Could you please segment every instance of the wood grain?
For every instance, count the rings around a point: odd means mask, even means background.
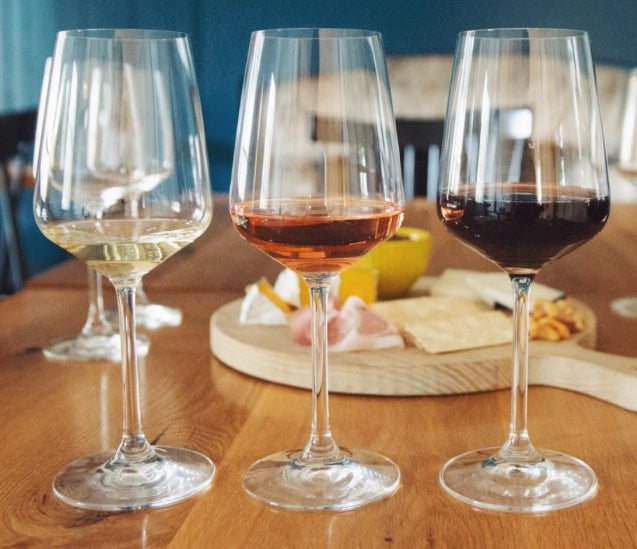
[[[462,451],[503,442],[508,425],[509,394],[506,390],[469,395],[389,398],[335,394],[331,400],[334,432],[340,444],[377,450],[395,459],[403,474],[401,490],[390,499],[350,513],[300,513],[276,511],[251,500],[240,488],[241,472],[254,460],[275,451],[303,445],[309,429],[309,392],[256,380],[230,369],[211,356],[208,340],[209,318],[216,309],[242,295],[244,285],[262,274],[274,276],[281,268],[243,242],[231,230],[220,197],[216,199],[217,218],[209,233],[188,252],[173,258],[148,278],[149,295],[157,301],[180,306],[184,312],[184,325],[150,332],[151,351],[142,369],[142,409],[147,436],[167,444],[188,446],[211,456],[219,468],[213,488],[196,499],[166,509],[118,514],[106,514],[75,510],[56,501],[49,486],[56,471],[77,457],[114,446],[118,441],[121,418],[120,373],[117,364],[58,364],[45,361],[38,349],[49,340],[74,334],[83,323],[86,307],[84,266],[74,261],[33,281],[26,290],[0,303],[0,546],[16,547],[380,547],[633,547],[637,545],[637,414],[584,395],[548,387],[531,387],[529,407],[531,433],[538,446],[561,450],[586,460],[598,474],[601,490],[593,500],[580,506],[539,517],[477,512],[448,498],[437,485],[437,473],[443,461]],[[637,357],[637,323],[614,316],[607,305],[612,298],[637,292],[633,274],[637,269],[634,234],[637,206],[615,206],[608,227],[590,243],[546,269],[539,279],[591,305],[598,319],[598,351]],[[443,233],[429,204],[418,202],[408,208],[407,223],[430,227],[435,236],[430,275],[448,267],[487,269],[490,265]]]
[[[51,339],[72,335],[86,306],[85,292],[76,290],[42,290],[37,292],[26,291],[2,303],[3,310],[12,311],[13,322],[7,324],[0,334],[1,364],[0,398],[3,420],[0,426],[2,469],[0,473],[0,546],[12,544],[86,546],[101,539],[110,546],[164,545],[172,538],[194,502],[158,511],[114,515],[76,510],[58,502],[49,487],[57,470],[75,458],[115,447],[119,440],[121,424],[121,375],[118,363],[57,363],[45,361],[38,348]],[[229,296],[210,293],[204,301],[194,294],[165,294],[163,302],[181,306],[184,311],[184,324],[178,329],[163,329],[150,333],[151,350],[141,369],[143,417],[147,438],[173,445],[183,445],[203,452],[218,462],[246,419],[256,395],[255,390],[238,383],[226,368],[213,374],[207,342],[207,321],[211,311]]]
[[[451,353],[430,354],[413,347],[330,354],[330,392],[387,396],[444,395],[485,391],[511,387],[511,344]],[[596,338],[596,319],[591,309],[575,299],[573,305],[584,315],[586,329],[565,342],[534,341],[529,350],[529,385],[549,385],[583,393],[637,412],[637,359],[592,351]],[[212,315],[210,325],[210,347],[217,358],[234,369],[257,378],[295,387],[311,388],[310,357],[309,348],[296,345],[287,326],[240,325],[239,316],[242,299],[223,305]]]
[[[249,420],[226,455],[218,474],[227,480],[199,500],[173,541],[172,547],[357,547],[611,547],[634,546],[636,531],[631,515],[636,509],[631,489],[636,484],[630,473],[637,467],[637,461],[627,448],[634,447],[635,414],[617,409],[615,414],[607,404],[565,391],[534,387],[530,391],[532,427],[541,446],[561,449],[586,459],[599,473],[601,489],[595,499],[579,507],[539,517],[518,516],[474,511],[448,498],[437,485],[437,475],[441,464],[451,456],[471,448],[501,443],[507,428],[508,391],[451,397],[405,398],[387,399],[338,395],[332,399],[334,433],[341,445],[374,449],[391,457],[399,466],[403,475],[401,489],[392,498],[356,512],[315,514],[276,511],[253,501],[239,490],[241,473],[253,460],[285,447],[303,445],[307,427],[298,420],[309,417],[307,393],[271,385],[265,386]],[[599,448],[606,438],[598,428],[597,420],[608,421],[614,430],[612,447]],[[608,467],[603,459],[622,463],[619,468]],[[615,486],[614,482],[628,482],[625,486]]]

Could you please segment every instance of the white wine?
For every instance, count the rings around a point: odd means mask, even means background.
[[[51,240],[85,262],[92,268],[106,276],[114,283],[122,283],[137,279],[192,242],[202,233],[205,227],[200,224],[178,219],[151,218],[130,220],[105,220],[69,221],[42,225],[41,230]]]

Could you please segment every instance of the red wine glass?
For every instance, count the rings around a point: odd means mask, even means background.
[[[509,435],[502,448],[488,448],[466,453],[447,461],[440,473],[441,486],[452,496],[475,507],[491,510],[538,513],[575,505],[595,495],[597,483],[595,473],[583,461],[558,452],[535,449],[527,429],[527,391],[529,292],[534,277],[543,266],[582,245],[602,229],[609,215],[609,193],[606,157],[588,36],[585,32],[550,29],[494,29],[461,33],[457,43],[444,137],[438,207],[441,220],[455,236],[507,272],[512,281],[514,300],[514,331],[511,417]]]
[[[313,414],[310,438],[303,449],[280,452],[257,461],[243,476],[243,485],[250,495],[273,506],[299,510],[350,510],[394,493],[399,484],[400,472],[392,461],[371,451],[340,448],[332,435],[329,423],[328,398],[327,326],[328,287],[337,274],[396,231],[403,217],[403,193],[397,142],[387,73],[380,35],[370,31],[323,29],[280,29],[253,33],[251,42],[239,118],[230,196],[230,212],[235,229],[251,244],[304,277],[310,289],[312,313]]]

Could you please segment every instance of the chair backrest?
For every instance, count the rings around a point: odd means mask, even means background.
[[[403,176],[406,198],[411,198],[415,196],[425,196],[431,199],[435,199],[439,170],[439,158],[443,135],[444,124],[443,120],[417,120],[396,118],[396,124],[397,134],[401,155]]]
[[[438,167],[445,114],[453,61],[453,55],[422,54],[407,56],[389,56],[387,60],[391,82],[394,111],[397,121],[398,138],[401,152],[406,193],[408,197],[424,195],[433,200],[438,178]],[[617,154],[621,137],[622,110],[628,72],[626,68],[596,64],[596,77],[608,156],[611,163]],[[517,155],[521,150],[521,140],[512,134],[511,146],[518,149],[513,152]],[[524,112],[511,112],[511,122],[524,116]],[[523,161],[522,170],[527,168]]]
[[[32,110],[23,112],[0,116],[0,295],[14,292],[20,290],[28,273],[26,267],[23,247],[20,238],[16,210],[20,192],[25,184],[31,182],[29,165],[31,161],[28,143],[32,142],[34,137],[37,111]]]
[[[22,112],[0,115],[0,162],[5,164],[8,159],[18,154],[20,143],[28,143],[33,141],[35,133],[35,129],[37,114],[36,109]]]

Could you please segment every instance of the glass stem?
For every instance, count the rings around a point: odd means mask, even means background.
[[[338,461],[342,459],[342,454],[331,433],[329,421],[328,359],[327,312],[329,289],[333,276],[322,275],[305,279],[310,289],[310,300],[312,316],[312,367],[313,375],[312,398],[312,415],[311,436],[303,451],[302,461],[310,463],[320,463]]]
[[[120,286],[116,287],[122,354],[123,412],[123,433],[121,443],[113,460],[126,463],[146,461],[155,457],[155,453],[147,441],[142,429],[139,393],[138,359],[136,349],[135,296],[137,284],[129,286]]]
[[[511,276],[514,300],[513,317],[514,332],[513,347],[513,366],[511,386],[511,419],[508,440],[500,451],[500,457],[520,459],[530,462],[539,461],[541,458],[531,442],[527,427],[528,368],[528,342],[529,304],[530,288],[533,278],[529,276]]]
[[[82,335],[109,335],[113,333],[112,327],[105,317],[102,282],[102,275],[88,267],[88,280],[89,306],[87,319],[82,331]]]

